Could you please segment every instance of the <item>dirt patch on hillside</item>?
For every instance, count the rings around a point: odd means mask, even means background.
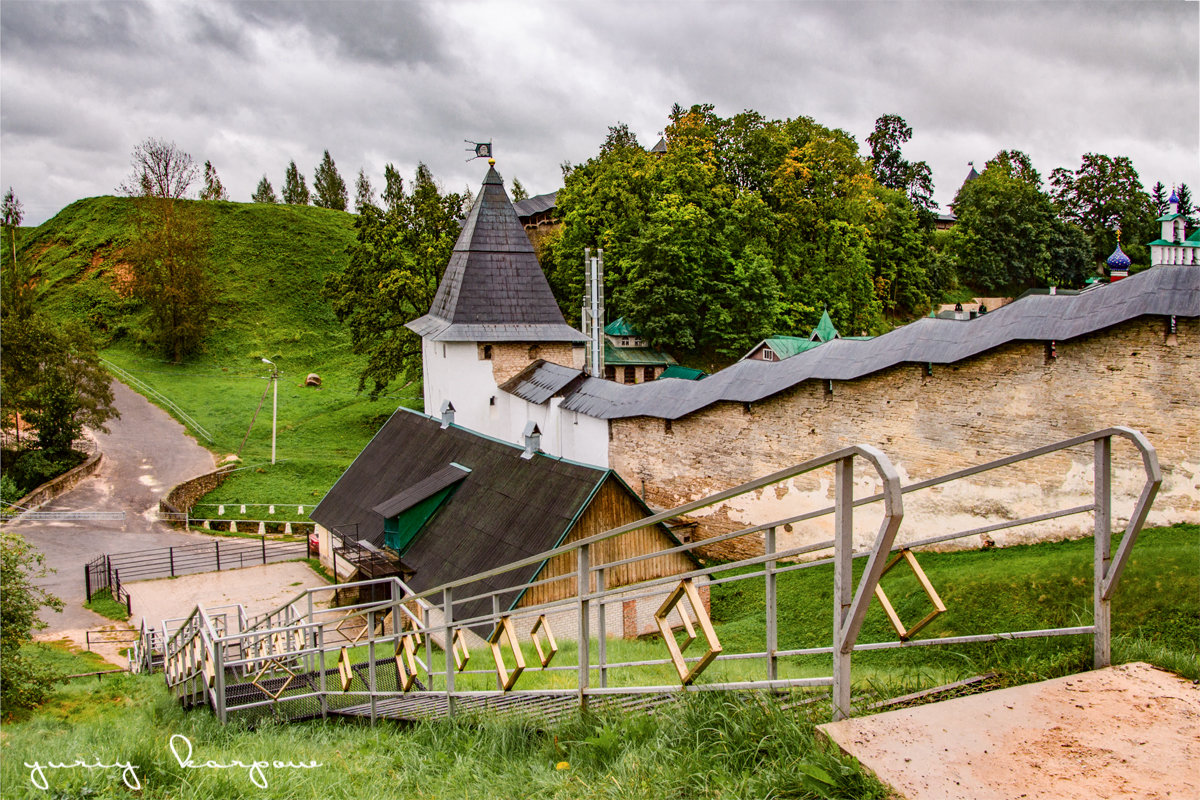
[[[1200,797],[1200,689],[1190,681],[1140,662],[953,700],[820,726],[820,730],[908,800],[929,800],[933,798],[1093,800],[1098,797],[1152,800]]]

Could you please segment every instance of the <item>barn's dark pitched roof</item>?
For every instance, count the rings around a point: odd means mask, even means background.
[[[420,336],[439,341],[534,341],[585,342],[587,337],[567,325],[535,256],[533,248],[505,191],[501,177],[492,166],[485,177],[478,197],[465,222],[428,313],[407,325]]]
[[[1030,295],[970,321],[924,318],[871,340],[836,339],[782,361],[743,360],[699,382],[665,379],[630,386],[589,377],[563,399],[562,408],[603,419],[643,416],[678,419],[720,401],[757,402],[808,380],[853,380],[903,363],[950,364],[1017,341],[1065,341],[1147,315],[1200,317],[1200,266],[1163,266],[1152,268],[1115,283],[1097,287],[1074,295]]]
[[[326,528],[357,533],[379,545],[383,542],[384,511],[393,511],[438,481],[457,480],[456,494],[435,513],[403,555],[404,562],[416,572],[409,583],[417,592],[555,548],[611,472],[606,469],[580,464],[539,453],[530,459],[522,459],[523,448],[452,425],[444,429],[438,420],[403,408],[397,410],[314,510],[310,517]],[[535,565],[500,577],[490,589],[530,581],[539,568]],[[459,618],[491,610],[490,600],[455,608]],[[471,595],[484,589],[485,583],[471,587]],[[507,604],[517,600],[515,594],[501,599]]]

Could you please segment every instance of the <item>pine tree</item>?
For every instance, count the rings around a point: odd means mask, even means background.
[[[282,190],[282,200],[284,204],[301,205],[308,205],[310,197],[304,177],[299,171],[294,160],[290,162],[285,174],[285,180]]]
[[[1155,216],[1160,217],[1166,214],[1169,208],[1168,197],[1164,184],[1159,180],[1152,188],[1151,195],[1151,199],[1154,209]]]
[[[362,213],[363,207],[375,205],[374,190],[363,169],[360,168],[356,182],[356,190],[355,207],[356,213]]]
[[[251,202],[258,203],[274,204],[278,203],[278,199],[270,182],[265,174],[260,181],[255,192],[251,198]]]
[[[527,199],[529,196],[528,192],[518,179],[514,176],[512,183],[512,187],[511,198],[513,202],[516,202]]]
[[[206,161],[204,167],[204,187],[200,193],[200,199],[205,201],[222,200],[229,200],[228,195],[210,161]]]
[[[388,163],[384,168],[385,186],[383,191],[382,200],[387,211],[391,211],[398,207],[404,200],[404,185],[402,176],[392,163]]]
[[[328,150],[325,150],[321,164],[316,167],[314,175],[314,204],[319,207],[345,211],[347,207],[348,195],[345,183],[338,172],[335,164]]]
[[[1179,202],[1178,207],[1178,212],[1186,216],[1190,225],[1196,225],[1194,216],[1195,208],[1193,207],[1189,187],[1184,183],[1180,183],[1176,189],[1176,195]]]

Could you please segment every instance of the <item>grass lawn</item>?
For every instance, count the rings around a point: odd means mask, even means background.
[[[125,604],[114,600],[109,589],[105,588],[94,594],[90,602],[85,603],[84,607],[110,619],[121,621],[128,621],[129,615]]]
[[[222,729],[206,709],[185,712],[168,696],[160,676],[121,676],[71,681],[41,710],[3,726],[1,775],[7,796],[47,796],[32,788],[23,762],[83,759],[132,763],[145,789],[138,794],[121,787],[119,771],[60,770],[47,773],[60,797],[499,798],[703,798],[796,797],[884,798],[887,792],[849,760],[817,743],[813,728],[830,716],[826,701],[788,710],[766,696],[712,694],[693,696],[655,715],[597,713],[569,718],[545,730],[511,719],[464,719],[412,726],[384,723],[373,728],[334,721],[265,725],[251,731],[235,723]],[[919,637],[1090,624],[1091,540],[986,551],[919,555],[921,563],[949,609]],[[1142,532],[1114,600],[1114,662],[1145,660],[1194,679],[1200,678],[1196,643],[1200,640],[1200,525],[1178,525]],[[866,699],[896,695],[988,671],[999,673],[992,686],[1039,680],[1090,668],[1090,636],[951,647],[918,647],[854,655],[855,694]],[[829,644],[829,567],[820,566],[780,576],[781,645],[786,647]],[[727,652],[761,648],[761,582],[749,580],[712,589],[717,632]],[[309,770],[265,769],[266,789],[255,788],[245,770],[183,770],[168,747],[175,733],[189,738],[197,761],[267,760],[316,761],[323,766]],[[923,610],[912,578],[902,573],[886,577],[886,589],[903,618]],[[612,658],[656,658],[665,654],[660,641],[610,641]],[[752,675],[762,665],[737,661],[716,663],[703,679]],[[518,687],[573,684],[572,673],[528,671]],[[875,605],[865,623],[862,641],[895,640]],[[786,674],[828,674],[829,658],[788,661]],[[491,688],[494,678],[483,674],[460,677],[459,684]],[[574,643],[562,642],[555,666],[574,663]],[[85,672],[97,667],[66,664],[77,655],[55,653],[64,671]],[[474,652],[471,667],[487,668],[491,655]]]

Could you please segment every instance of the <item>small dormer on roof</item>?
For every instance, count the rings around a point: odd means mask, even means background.
[[[428,313],[406,325],[423,338],[445,342],[584,342],[587,338],[566,324],[524,229],[503,186],[503,181],[492,161],[477,198],[464,224]]]
[[[838,331],[832,322],[827,310],[825,310],[818,324],[813,330],[809,338],[810,341],[821,342],[827,342],[841,337]]]

